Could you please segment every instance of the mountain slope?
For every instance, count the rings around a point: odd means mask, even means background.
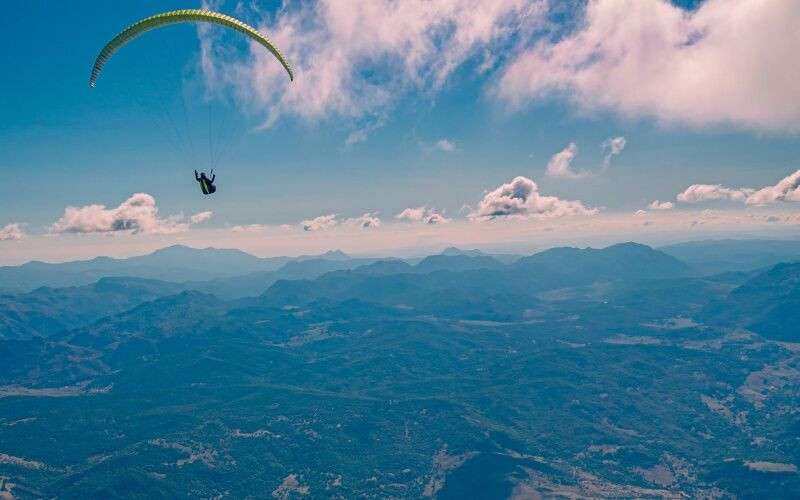
[[[455,272],[467,270],[484,269],[502,269],[506,267],[503,263],[489,256],[447,255],[433,255],[425,258],[414,266],[415,272],[424,273],[428,273],[436,271],[451,271]]]
[[[56,288],[42,287],[25,294],[10,294],[0,295],[0,338],[11,339],[35,336],[47,336],[63,329],[82,327],[102,317],[118,313],[159,297],[175,294],[185,289],[182,285],[160,281],[135,278],[104,278],[93,284],[79,287]]]
[[[565,282],[585,284],[601,281],[672,278],[690,275],[690,268],[684,263],[675,258],[648,246],[630,242],[613,245],[602,249],[585,248],[581,249],[567,247],[551,249],[520,259],[511,266],[522,272],[529,270],[536,272],[546,271],[550,275],[560,275]]]
[[[780,264],[758,275],[732,291],[727,298],[713,303],[706,308],[701,316],[703,321],[735,327],[747,328],[767,338],[791,342],[800,342],[800,262],[791,264]]]
[[[189,281],[184,283],[186,288],[214,295],[225,300],[232,300],[260,295],[273,284],[280,280],[292,280],[313,279],[326,273],[339,270],[354,268],[374,263],[374,259],[345,259],[339,258],[335,260],[319,259],[314,258],[289,262],[277,270],[267,271],[259,271],[240,276],[226,277],[205,281]]]
[[[454,311],[474,308],[472,299],[515,288],[512,271],[482,270],[398,273],[395,277],[379,272],[338,271],[315,280],[322,285],[330,279],[354,299],[335,296],[290,309],[254,299],[231,305],[194,291],[163,297],[75,330],[26,341],[0,341],[0,474],[14,485],[14,495],[21,498],[79,498],[219,496],[237,498],[329,498],[536,498],[540,497],[603,498],[794,498],[799,487],[796,414],[800,397],[799,354],[757,336],[735,335],[709,325],[695,326],[635,315],[656,308],[681,290],[677,279],[644,303],[630,308],[628,320],[618,315],[619,304],[596,301],[585,311],[570,301],[554,301],[550,316],[536,314],[519,321],[469,321]],[[425,294],[452,289],[449,317],[365,303],[415,295],[420,286]],[[627,287],[631,282],[615,281],[598,289]]]

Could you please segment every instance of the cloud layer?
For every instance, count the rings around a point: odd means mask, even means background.
[[[71,233],[75,234],[86,233],[129,234],[141,233],[152,234],[168,234],[188,231],[190,224],[207,220],[213,214],[209,211],[199,213],[192,216],[189,223],[184,222],[184,217],[180,215],[175,215],[164,218],[158,216],[159,210],[153,197],[145,193],[135,193],[116,208],[108,208],[103,205],[96,204],[80,207],[68,206],[60,219],[50,226],[49,231],[52,234]]]
[[[453,0],[432,2],[424,0],[352,0],[345,3],[335,0],[318,0],[285,5],[274,17],[263,19],[258,28],[274,40],[294,67],[297,78],[290,85],[283,70],[271,54],[255,46],[248,61],[233,63],[207,33],[200,33],[207,47],[203,52],[203,67],[207,80],[212,81],[221,77],[238,92],[239,96],[265,112],[267,125],[285,114],[313,120],[334,116],[356,118],[369,117],[379,121],[398,99],[412,90],[428,93],[437,91],[454,71],[468,59],[511,37],[521,22],[534,25],[544,11],[544,0]]]
[[[533,180],[519,175],[509,183],[502,185],[484,196],[471,216],[475,219],[491,219],[499,217],[555,217],[579,215],[595,215],[599,210],[586,208],[580,201],[563,200],[553,196],[544,196],[539,193],[537,184]]]
[[[799,65],[792,63],[800,49],[800,2],[789,0],[707,0],[691,13],[665,0],[590,0],[587,5],[582,24],[568,36],[535,42],[516,56],[507,66],[497,87],[497,95],[515,106],[553,94],[564,95],[584,110],[612,109],[626,116],[652,116],[663,122],[678,122],[698,125],[734,123],[751,129],[800,132]]]
[[[800,2],[789,0],[707,0],[688,12],[667,0],[593,0],[573,3],[578,12],[570,12],[570,19],[577,19],[576,27],[552,21],[551,11],[564,10],[545,0],[404,0],[310,0],[286,3],[273,15],[263,15],[257,27],[275,40],[295,69],[296,80],[290,83],[272,55],[255,44],[246,59],[236,57],[213,30],[201,29],[201,66],[210,89],[232,88],[248,110],[262,113],[266,127],[285,115],[313,121],[334,117],[350,119],[353,130],[346,142],[348,146],[362,141],[386,122],[391,111],[408,94],[435,95],[458,69],[470,61],[470,70],[486,75],[490,92],[516,110],[529,101],[555,96],[569,100],[582,110],[610,109],[624,116],[649,116],[666,123],[702,125],[729,123],[761,131],[800,132],[800,102],[797,98],[800,65],[791,63],[800,51]],[[605,169],[615,153],[609,143]]]

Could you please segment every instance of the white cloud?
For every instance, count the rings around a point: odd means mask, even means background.
[[[80,207],[68,206],[60,219],[50,226],[49,230],[50,234],[71,233],[87,233],[132,234],[138,233],[155,234],[168,234],[189,231],[190,222],[185,224],[183,215],[174,215],[164,218],[159,218],[155,200],[151,195],[144,193],[135,193],[116,208],[107,208],[103,205],[96,204]],[[203,212],[192,217],[204,220],[210,217],[210,213]]]
[[[656,200],[649,204],[649,208],[653,210],[669,210],[675,207],[673,202],[666,201],[662,202]]]
[[[573,172],[571,169],[571,163],[577,153],[577,147],[575,143],[570,143],[565,149],[552,156],[547,166],[546,175],[553,178],[578,179],[586,176],[589,172]]]
[[[205,211],[192,215],[190,218],[191,223],[195,224],[207,221],[212,217],[213,213],[212,211]]]
[[[278,231],[283,232],[293,232],[301,229],[306,232],[320,231],[337,227],[364,228],[369,228],[380,227],[382,222],[376,213],[369,212],[360,216],[344,219],[339,219],[337,214],[330,214],[319,216],[315,218],[304,220],[297,225],[285,224],[274,226],[258,223],[234,226],[229,229],[235,233],[264,233],[277,234]]]
[[[677,195],[677,201],[685,203],[696,203],[713,200],[720,200],[745,201],[749,195],[753,193],[754,189],[745,188],[733,189],[724,187],[719,184],[712,185],[710,184],[695,184],[690,186],[683,192]]]
[[[442,151],[447,152],[452,152],[456,150],[456,144],[454,141],[446,139],[440,139],[435,144],[436,148]]]
[[[527,217],[531,216],[546,217],[554,217],[580,215],[593,215],[597,213],[598,209],[588,209],[579,201],[570,201],[551,196],[543,196],[539,193],[537,184],[532,180],[522,176],[518,176],[510,183],[504,184],[485,195],[471,215],[472,219],[492,219],[498,217]]]
[[[382,221],[377,217],[377,213],[368,212],[360,216],[345,219],[342,221],[337,218],[337,214],[332,214],[324,215],[311,219],[302,221],[300,225],[304,231],[309,232],[318,231],[332,228],[338,226],[364,228],[371,228],[380,227]],[[286,230],[292,226],[282,225],[281,228]]]
[[[691,12],[675,6],[667,0],[592,0],[587,3],[581,24],[574,33],[530,44],[506,66],[496,90],[498,96],[515,106],[554,94],[565,95],[584,110],[612,109],[625,116],[651,116],[663,122],[676,122],[697,125],[731,123],[757,130],[800,132],[800,100],[797,96],[800,79],[800,64],[793,63],[800,49],[800,2],[793,0],[707,0]]]
[[[223,78],[251,108],[263,110],[267,126],[286,114],[309,120],[317,120],[331,117],[378,120],[406,93],[415,90],[430,94],[438,91],[454,71],[469,58],[478,56],[511,38],[523,22],[527,30],[538,24],[545,10],[545,0],[453,0],[432,2],[424,0],[318,0],[305,2],[288,3],[273,16],[267,16],[256,26],[275,41],[293,67],[296,77],[290,84],[283,69],[269,52],[254,44],[247,61],[231,61],[222,44],[216,44],[203,51],[203,67],[207,81]],[[369,129],[351,138],[351,143],[363,140]]]
[[[619,137],[610,138],[604,141],[601,145],[601,150],[605,152],[602,170],[605,171],[610,166],[613,156],[620,154],[626,145],[626,139],[622,136],[617,136]]]
[[[346,219],[344,223],[347,225],[361,228],[378,227],[381,225],[381,220],[378,218],[376,213],[366,213],[358,217]]]
[[[395,219],[401,222],[422,222],[429,225],[442,224],[452,221],[450,219],[441,214],[434,211],[433,209],[422,206],[423,207],[411,208],[407,208],[395,215]]]
[[[649,213],[647,211],[643,210],[639,209],[641,210],[637,210],[634,214],[635,217],[640,217],[645,216]]]
[[[24,238],[27,236],[22,227],[25,224],[17,223],[10,223],[1,228],[0,229],[0,241],[19,240]]]
[[[316,217],[317,218],[302,221],[301,225],[304,231],[317,231],[322,230],[336,226],[338,222],[336,214],[329,214]]]
[[[679,202],[694,203],[711,200],[728,200],[745,203],[749,205],[760,206],[781,202],[800,202],[800,170],[798,170],[773,185],[756,190],[751,188],[741,188],[735,189],[725,187],[719,184],[697,184],[690,186],[676,197]]]
[[[764,205],[781,201],[800,202],[800,170],[799,170],[779,181],[776,185],[766,187],[754,192],[747,197],[746,203],[752,205]]]
[[[425,224],[431,225],[444,224],[451,222],[451,219],[446,217],[442,214],[430,211],[424,219]]]
[[[426,213],[427,208],[423,206],[422,207],[412,208],[407,208],[395,215],[395,219],[402,222],[417,222],[422,220]]]

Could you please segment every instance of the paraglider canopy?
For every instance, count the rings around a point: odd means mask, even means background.
[[[164,26],[180,23],[193,22],[217,24],[237,31],[247,36],[267,49],[275,56],[288,73],[290,80],[293,80],[293,73],[289,64],[274,44],[257,30],[243,22],[229,16],[216,12],[197,9],[186,9],[167,12],[155,15],[141,20],[127,28],[110,41],[101,51],[97,57],[90,76],[89,85],[93,88],[100,73],[104,66],[116,51],[133,39],[146,32]]]

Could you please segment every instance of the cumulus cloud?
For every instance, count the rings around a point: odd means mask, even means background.
[[[571,170],[571,163],[577,153],[577,147],[575,143],[570,143],[565,149],[552,156],[547,166],[546,175],[553,178],[578,179],[586,176],[589,172],[575,172]]]
[[[108,208],[104,205],[96,204],[79,207],[70,206],[66,207],[64,215],[49,228],[50,234],[71,233],[79,234],[84,233],[128,234],[142,233],[153,234],[168,234],[188,231],[190,223],[205,221],[211,216],[211,212],[202,212],[191,217],[189,223],[184,222],[184,215],[173,215],[161,219],[158,214],[159,210],[153,197],[145,193],[135,193],[116,208]]]
[[[446,152],[452,152],[456,150],[456,145],[454,141],[446,139],[439,139],[435,145],[437,149]]]
[[[717,184],[693,184],[677,196],[678,201],[685,203],[697,203],[712,200],[727,200],[745,203],[749,205],[762,206],[780,202],[800,202],[800,169],[782,179],[776,184],[759,189],[745,188],[730,188]]]
[[[745,188],[731,189],[718,184],[695,184],[690,186],[683,192],[677,195],[677,201],[685,203],[696,203],[713,200],[720,200],[745,201],[749,195],[753,193],[754,189]]]
[[[754,192],[747,197],[746,202],[751,205],[764,205],[781,201],[800,202],[800,170],[799,170],[779,181],[776,185],[766,187]]]
[[[0,229],[0,241],[20,240],[27,236],[22,228],[23,224],[19,223],[10,223],[1,228]]]
[[[496,91],[499,97],[515,106],[554,94],[565,96],[583,110],[612,109],[626,116],[651,116],[663,122],[675,122],[699,125],[731,123],[757,130],[800,132],[800,101],[797,97],[800,78],[800,65],[791,63],[800,51],[800,2],[789,0],[706,0],[694,11],[687,11],[666,0],[593,0],[588,2],[579,28],[566,36],[556,36],[530,44],[505,67]]]
[[[420,222],[431,225],[446,223],[452,221],[443,215],[434,211],[433,209],[422,206],[423,207],[411,208],[407,208],[395,215],[395,219],[401,222]]]
[[[536,25],[545,13],[545,0],[468,0],[437,2],[414,0],[399,2],[392,0],[314,0],[287,4],[274,15],[266,15],[256,26],[276,42],[292,65],[297,77],[291,84],[283,70],[271,54],[254,44],[247,60],[236,60],[224,52],[223,44],[214,44],[203,52],[203,69],[207,80],[224,78],[249,105],[264,112],[267,126],[283,115],[292,115],[313,121],[333,116],[356,119],[381,117],[404,95],[413,90],[431,93],[438,91],[453,72],[467,60],[508,41],[523,21],[527,27]],[[209,41],[207,32],[200,35]]]
[[[365,228],[374,227],[379,227],[381,224],[381,220],[378,218],[376,213],[366,213],[358,217],[350,218],[345,220],[345,224],[350,226],[357,227]]]
[[[635,217],[639,217],[646,216],[648,212],[640,209],[641,210],[637,210],[634,214]]]
[[[601,150],[605,153],[602,170],[607,170],[611,163],[612,157],[620,154],[626,145],[626,139],[622,136],[617,136],[619,137],[610,138],[604,141],[601,145]]]
[[[205,211],[192,215],[190,218],[191,223],[195,224],[207,221],[212,217],[213,213],[212,211]]]
[[[580,201],[563,200],[553,196],[543,196],[539,193],[537,184],[533,180],[519,175],[509,183],[505,184],[486,194],[478,204],[476,210],[470,215],[474,219],[491,219],[499,217],[554,217],[580,215],[595,215],[599,210],[586,208]]]
[[[658,200],[656,200],[649,204],[649,208],[653,210],[669,210],[674,208],[674,203],[667,201],[661,202]]]
[[[421,206],[423,207],[411,208],[407,208],[395,215],[395,219],[402,222],[417,222],[422,220],[425,215],[427,211],[427,207]]]
[[[792,174],[780,180],[777,184],[759,189],[745,188],[734,189],[725,187],[719,184],[697,184],[690,186],[676,197],[679,202],[692,203],[713,200],[728,200],[745,203],[749,205],[762,206],[779,202],[800,202],[800,169]]]
[[[329,214],[316,217],[317,218],[302,221],[301,225],[304,231],[317,231],[327,229],[336,226],[338,222],[336,214]]]
[[[439,213],[432,212],[428,214],[424,219],[424,223],[430,225],[443,224],[447,223],[452,220]]]

